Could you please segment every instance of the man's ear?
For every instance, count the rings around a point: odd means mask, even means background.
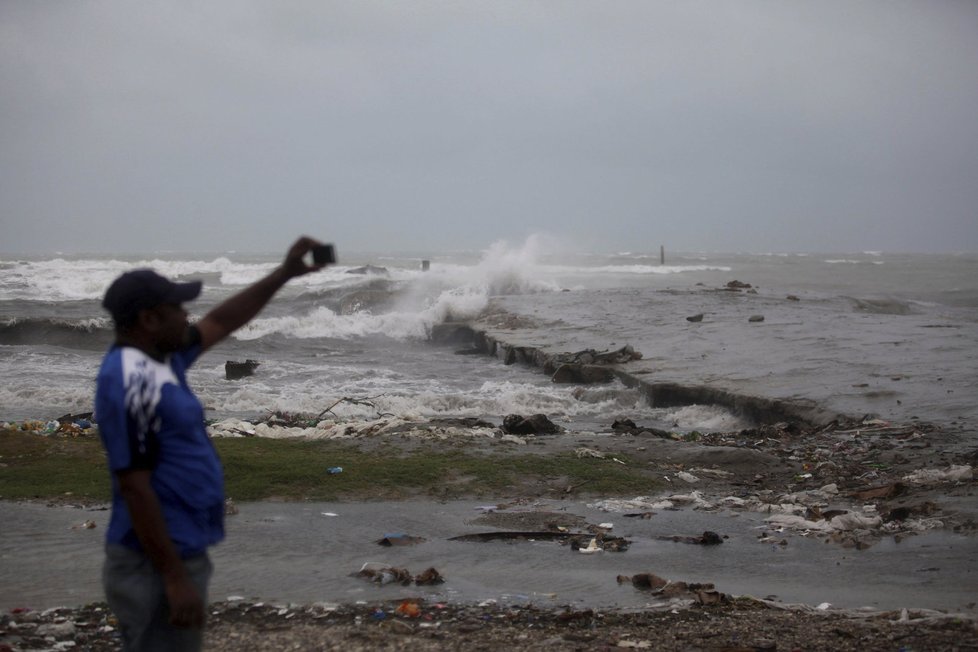
[[[139,328],[150,333],[155,333],[158,329],[160,321],[159,315],[155,309],[149,308],[147,309],[141,309],[138,314],[136,322]]]

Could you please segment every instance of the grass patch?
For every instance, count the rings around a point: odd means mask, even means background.
[[[0,431],[0,496],[4,499],[48,499],[69,497],[94,501],[109,501],[110,491],[107,467],[101,443],[97,437],[70,438],[56,435],[46,436],[14,430]]]
[[[648,473],[607,460],[590,458],[580,459],[570,453],[549,455],[529,454],[468,455],[460,451],[434,445],[401,455],[394,445],[381,451],[363,451],[348,443],[250,438],[213,440],[225,467],[226,494],[241,502],[267,499],[324,501],[396,499],[422,495],[444,498],[471,496],[561,494],[568,485],[580,488],[575,494],[630,495],[649,492],[653,488]],[[69,438],[3,431],[0,436],[0,496],[7,499],[72,497],[103,501],[109,499],[109,484],[104,456],[98,437]],[[344,472],[332,476],[325,470],[338,465]]]
[[[401,455],[389,452],[364,452],[351,445],[325,441],[288,441],[253,438],[217,440],[216,444],[224,462],[227,493],[236,500],[255,500],[272,497],[292,500],[397,499],[419,494],[448,497],[489,495],[512,492],[521,488],[547,488],[561,490],[568,485],[580,486],[582,492],[620,495],[650,491],[651,481],[646,473],[608,460],[580,459],[570,453],[554,455],[470,455],[436,446]],[[335,465],[345,469],[339,475],[327,475],[326,469]]]

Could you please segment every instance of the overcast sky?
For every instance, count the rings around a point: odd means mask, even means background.
[[[426,252],[484,248],[497,239],[518,242],[535,231],[562,236],[582,249],[720,251],[978,251],[978,1],[660,0],[428,1],[231,0],[146,2],[67,0],[0,0],[0,252],[279,251],[301,232],[333,241],[342,249]]]

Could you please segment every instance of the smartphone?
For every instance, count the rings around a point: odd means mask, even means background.
[[[333,264],[336,263],[334,246],[332,244],[316,245],[311,250],[314,264],[321,265]]]

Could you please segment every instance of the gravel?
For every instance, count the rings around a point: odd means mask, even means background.
[[[401,601],[349,604],[276,605],[243,601],[213,603],[205,637],[205,649],[220,652],[247,649],[290,650],[468,650],[553,650],[644,649],[670,651],[832,650],[837,651],[908,650],[921,651],[978,650],[978,623],[969,617],[927,612],[824,612],[807,608],[788,608],[750,599],[727,599],[719,604],[653,611],[623,611],[548,609],[524,606],[428,604],[414,601]],[[119,650],[120,646],[114,619],[104,604],[92,604],[76,609],[53,609],[42,612],[21,611],[0,616],[0,650]]]

